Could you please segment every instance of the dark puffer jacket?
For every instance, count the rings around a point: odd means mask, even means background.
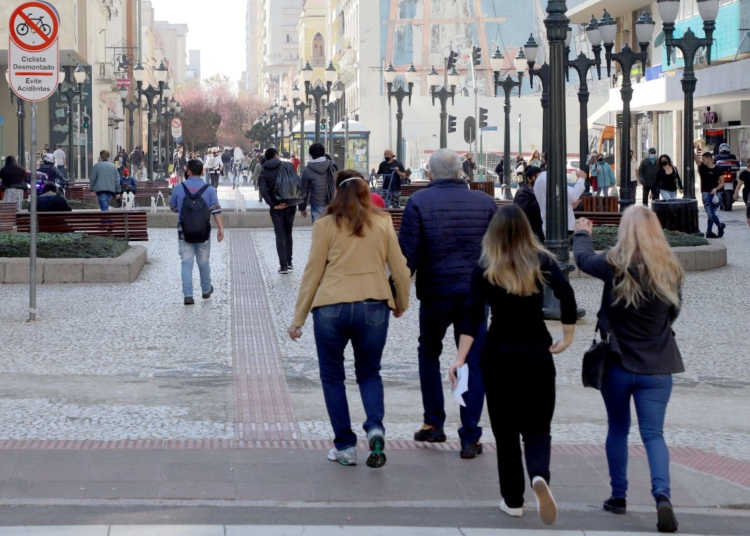
[[[545,240],[543,228],[543,223],[540,206],[533,189],[524,183],[517,191],[514,198],[514,203],[518,205],[524,212],[529,220],[533,232],[543,244]]]
[[[334,176],[338,170],[336,164],[326,158],[323,162],[311,162],[307,164],[302,173],[302,184],[306,201],[309,206],[325,206],[329,204],[329,179],[328,168],[332,167],[332,176]]]
[[[411,272],[417,274],[416,287],[418,300],[428,300],[469,294],[472,271],[480,259],[482,239],[497,208],[493,199],[484,193],[469,190],[465,181],[460,178],[433,181],[429,186],[410,197],[405,209],[399,234],[399,242]]]

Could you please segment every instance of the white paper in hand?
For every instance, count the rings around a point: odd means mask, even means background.
[[[454,400],[463,407],[466,407],[466,404],[463,399],[462,395],[468,391],[469,374],[469,370],[468,365],[465,364],[457,370],[457,384],[456,388],[452,391]]]

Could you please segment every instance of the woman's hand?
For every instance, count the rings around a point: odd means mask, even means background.
[[[564,332],[564,336],[562,341],[555,342],[552,347],[548,350],[554,355],[560,354],[570,347],[574,339],[575,325],[564,325],[563,328]]]
[[[733,196],[733,200],[736,201],[738,200],[739,195],[739,191],[735,191],[734,195]]]
[[[301,328],[294,325],[290,325],[287,331],[289,336],[291,340],[295,341],[301,337],[302,333]]]
[[[575,221],[574,230],[577,231],[585,231],[592,235],[593,231],[593,223],[586,218],[580,218]]]
[[[392,311],[394,318],[401,318],[404,314],[404,312],[397,308]]]
[[[458,358],[450,367],[449,372],[449,377],[452,389],[453,388],[454,390],[457,386],[457,373],[458,369],[462,367],[465,363]]]

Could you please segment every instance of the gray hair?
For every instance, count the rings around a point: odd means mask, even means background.
[[[454,179],[461,178],[461,160],[457,153],[449,149],[440,149],[431,155],[429,162],[429,168],[431,176],[434,180],[443,179]]]

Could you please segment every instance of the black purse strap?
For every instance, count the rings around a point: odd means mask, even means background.
[[[601,305],[596,327],[596,331],[605,335],[601,338],[607,342],[611,335],[610,313],[612,301],[612,290],[613,282],[605,282],[601,301]]]

